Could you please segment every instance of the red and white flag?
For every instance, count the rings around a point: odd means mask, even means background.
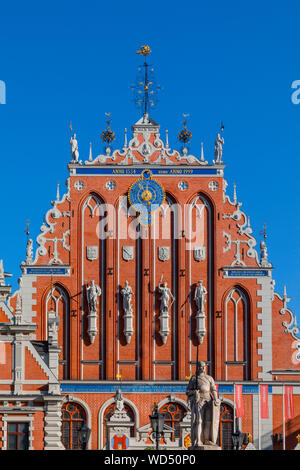
[[[244,416],[244,409],[243,400],[242,389],[242,385],[235,385],[234,388],[235,408],[235,414],[236,418],[243,418]]]
[[[268,419],[269,417],[269,402],[268,389],[268,385],[259,385],[260,389],[259,388],[260,396],[260,411],[261,419]]]
[[[284,413],[285,419],[293,419],[294,417],[294,413],[293,394],[293,386],[284,386]]]

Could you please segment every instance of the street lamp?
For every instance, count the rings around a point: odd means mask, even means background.
[[[164,414],[163,414],[158,411],[158,407],[157,404],[153,410],[153,411],[151,416],[149,416],[151,423],[152,428],[155,435],[156,445],[156,450],[159,450],[159,444],[160,436],[163,431],[164,421]]]
[[[84,422],[78,432],[79,436],[79,440],[80,446],[82,450],[86,450],[88,439],[89,441],[89,438],[91,430],[87,427],[85,423]]]

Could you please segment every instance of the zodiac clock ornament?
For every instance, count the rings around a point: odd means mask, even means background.
[[[156,180],[152,179],[152,174],[150,170],[144,170],[141,175],[141,179],[132,184],[129,190],[128,196],[129,202],[134,208],[134,209],[140,213],[139,218],[141,225],[151,225],[152,221],[152,215],[163,203],[165,199],[165,193],[163,188]]]

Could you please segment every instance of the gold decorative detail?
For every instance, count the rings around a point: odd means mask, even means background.
[[[142,54],[140,55],[146,56],[150,54],[151,52],[150,47],[147,45],[143,45],[145,46],[142,46],[140,50],[135,53],[140,54]]]

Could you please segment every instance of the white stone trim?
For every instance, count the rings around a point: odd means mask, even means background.
[[[29,444],[28,450],[33,450],[32,442],[33,440],[33,429],[34,431],[33,422],[34,418],[31,416],[22,416],[20,415],[16,416],[4,414],[2,417],[3,424],[2,431],[2,450],[7,450],[7,424],[10,423],[29,423],[29,434],[28,438]],[[21,409],[18,413],[22,413]]]
[[[105,411],[107,407],[115,401],[114,397],[111,398],[104,402],[99,411],[98,416],[98,448],[99,450],[103,450],[104,441],[103,430],[103,416]],[[129,405],[133,411],[134,412],[135,424],[135,429],[139,429],[139,411],[135,404],[130,400],[126,398],[122,395],[122,396],[124,403]]]
[[[262,368],[262,371],[258,373],[258,378],[264,380],[270,380],[270,376],[269,371],[272,370],[272,299],[273,295],[272,284],[272,277],[266,277],[257,279],[258,286],[261,286],[261,290],[257,290],[257,295],[261,297],[261,301],[256,304],[261,309],[260,316],[261,325],[257,325],[257,331],[261,331],[261,346],[259,354],[263,357],[258,362],[258,366]]]

